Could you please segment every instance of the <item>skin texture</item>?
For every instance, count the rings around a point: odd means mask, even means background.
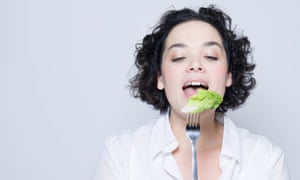
[[[191,143],[185,134],[186,120],[187,115],[181,111],[190,96],[194,95],[197,91],[191,88],[183,90],[183,86],[187,83],[192,81],[203,83],[208,86],[208,90],[214,91],[223,96],[225,92],[225,88],[231,86],[232,82],[231,74],[228,70],[226,55],[221,38],[216,29],[207,23],[200,21],[193,20],[179,24],[173,28],[167,37],[163,52],[161,68],[161,73],[158,77],[157,86],[158,90],[164,90],[170,105],[170,122],[172,130],[179,143],[179,147],[172,153],[175,159],[182,175],[184,179],[192,179],[191,174]],[[215,120],[215,110],[210,110],[201,113],[200,119],[201,135],[197,143],[198,162],[203,162],[198,165],[198,174],[200,179],[207,179],[212,180],[218,178],[221,172],[218,164],[222,141],[223,131],[223,126]]]

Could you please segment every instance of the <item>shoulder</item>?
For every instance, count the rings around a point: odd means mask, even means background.
[[[273,143],[266,137],[262,135],[256,134],[251,132],[247,129],[242,128],[238,128],[239,133],[241,140],[243,146],[249,148],[258,148],[262,150],[265,149],[269,149],[275,147]]]
[[[247,130],[242,129],[240,130],[243,143],[243,163],[246,167],[250,166],[257,169],[255,170],[261,174],[267,172],[268,179],[281,180],[286,180],[290,179],[287,168],[286,164],[285,155],[281,148],[273,143],[269,139],[264,136],[251,133]]]
[[[283,156],[283,152],[281,148],[272,142],[271,140],[264,136],[259,134],[253,133],[246,129],[240,128],[238,128],[240,135],[243,148],[243,149],[249,153],[253,153],[255,154],[265,156],[263,157],[268,157],[270,161],[274,160],[281,156]]]
[[[257,165],[256,167],[260,167],[260,170],[266,169],[266,170],[272,178],[270,179],[276,179],[281,176],[284,179],[288,179],[288,174],[286,166],[285,157],[284,153],[280,147],[275,144],[265,136],[253,133],[246,129],[238,128],[241,140],[242,147],[243,161],[243,165],[249,164],[250,166]]]
[[[232,144],[239,144],[239,146],[240,146],[247,149],[259,148],[260,150],[273,148],[273,147],[277,148],[269,139],[262,135],[257,134],[252,132],[247,129],[238,127],[229,117],[225,116],[224,119],[224,134],[228,135],[226,137],[230,139]]]
[[[238,128],[240,133],[241,140],[244,147],[248,149],[252,149],[252,151],[264,153],[266,153],[271,156],[277,157],[284,154],[281,148],[275,144],[269,139],[266,137],[265,136],[253,133],[246,129],[240,128]]]
[[[150,136],[152,128],[154,125],[156,121],[157,120],[151,120],[150,122],[146,124],[141,126],[136,129],[130,131],[128,130],[125,132],[120,133],[116,135],[109,137],[105,142],[105,148],[110,151],[115,151],[120,152],[120,150],[124,151],[126,151],[122,153],[129,153],[131,147],[140,142],[144,139]]]
[[[237,127],[235,125],[229,118],[224,118],[226,119],[225,124],[225,131],[227,135],[227,139],[231,139],[227,142],[233,147],[227,147],[237,154],[237,155],[241,169],[240,174],[241,177],[256,177],[254,179],[261,176],[261,179],[289,179],[284,154],[280,147],[276,145],[267,138],[265,136],[253,133],[246,129]]]
[[[275,158],[275,159],[283,154],[281,149],[270,141],[269,139],[262,135],[257,134],[253,133],[246,129],[237,127],[231,119],[227,117],[225,117],[224,135],[225,135],[226,144],[230,144],[235,146],[234,147],[238,149],[232,151],[239,151],[238,154],[244,158],[242,159],[248,159],[261,161],[265,160],[266,161],[273,161],[271,160]]]
[[[147,124],[136,129],[136,130],[124,132],[114,136],[109,137],[105,142],[103,147],[102,152],[93,176],[94,179],[123,179],[128,176],[128,171],[129,165],[131,160],[132,150],[134,146],[138,146],[138,142],[143,142],[139,139],[145,138],[150,131],[152,126],[153,122]]]

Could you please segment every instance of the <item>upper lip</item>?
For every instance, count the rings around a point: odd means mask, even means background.
[[[183,90],[189,87],[201,87],[205,89],[208,89],[208,83],[206,81],[202,80],[189,80],[184,83],[182,88]]]

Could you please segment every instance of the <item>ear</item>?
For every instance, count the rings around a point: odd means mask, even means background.
[[[230,87],[232,84],[232,74],[233,73],[229,72],[227,77],[226,84],[225,83],[226,87]]]
[[[162,90],[164,89],[164,85],[163,78],[160,74],[157,79],[157,89]]]

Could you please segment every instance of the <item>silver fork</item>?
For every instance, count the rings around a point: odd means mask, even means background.
[[[197,167],[197,155],[196,142],[198,138],[200,135],[200,128],[199,121],[200,113],[189,113],[188,116],[187,120],[186,133],[187,135],[190,139],[192,143],[192,172],[193,180],[198,180]]]

